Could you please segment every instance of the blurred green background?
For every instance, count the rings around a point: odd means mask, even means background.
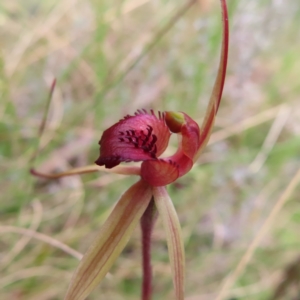
[[[85,0],[9,0],[0,3],[0,159],[1,170],[0,233],[0,299],[22,299],[27,300],[62,299],[79,259],[57,248],[56,240],[84,254],[119,195],[137,179],[101,173],[70,177],[54,181],[40,180],[29,175],[30,161],[38,142],[38,129],[42,120],[52,79],[57,77],[57,84],[51,104],[45,132],[40,141],[41,150],[35,165],[42,171],[54,172],[93,163],[99,154],[98,141],[103,130],[127,114],[133,114],[138,108],[183,111],[198,121],[202,121],[216,74],[219,56],[221,35],[220,9],[218,0],[199,0],[174,24],[161,40],[157,41],[157,34],[185,2],[161,0]],[[218,299],[299,299],[300,257],[300,208],[298,178],[294,176],[300,168],[300,58],[300,2],[276,0],[246,1],[229,0],[230,30],[230,46],[228,70],[222,102],[209,145],[191,172],[168,187],[179,215],[185,243],[187,268],[186,279],[186,300],[216,300],[225,280],[236,268],[254,239],[259,241],[250,252],[250,262],[243,260],[228,289],[228,293]],[[131,240],[107,277],[89,298],[102,300],[139,299],[141,278],[140,232],[138,227]],[[159,218],[153,234],[154,299],[174,299],[165,238]],[[151,43],[157,42],[154,47],[126,76],[121,77]],[[279,199],[291,182],[290,194]],[[168,151],[172,153],[176,147],[175,139]],[[278,208],[274,215],[270,215],[276,204]]]

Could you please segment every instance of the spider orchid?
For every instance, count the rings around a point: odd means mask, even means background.
[[[226,72],[229,40],[227,7],[225,0],[221,0],[222,16],[222,46],[218,72],[209,103],[201,129],[195,121],[185,113],[168,111],[155,115],[154,111],[139,110],[132,116],[127,116],[103,132],[100,142],[100,155],[96,162],[97,166],[88,166],[57,174],[44,174],[33,169],[30,171],[34,175],[46,178],[53,178],[98,171],[106,171],[126,175],[136,175],[141,178],[123,194],[82,259],[72,279],[65,297],[66,300],[77,300],[86,298],[105,276],[126,245],[135,227],[140,221],[142,232],[143,271],[142,300],[151,300],[152,290],[152,276],[150,258],[150,245],[151,233],[157,211],[162,220],[167,238],[167,242],[176,300],[184,300],[185,258],[180,226],[175,209],[165,187],[189,171],[205,146],[208,142],[221,99]],[[167,146],[172,133],[179,135],[179,147],[174,155],[166,158],[159,158]],[[140,167],[120,165],[121,162],[135,162],[142,161]]]

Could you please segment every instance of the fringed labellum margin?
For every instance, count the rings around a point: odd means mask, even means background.
[[[141,177],[152,186],[164,186],[174,181],[179,177],[187,173],[191,168],[193,164],[193,159],[199,147],[200,135],[200,130],[197,123],[184,113],[172,112],[159,113],[158,118],[152,110],[149,114],[145,109],[137,112],[134,116],[127,116],[111,127],[105,130],[100,141],[100,156],[96,162],[99,165],[108,168],[112,168],[123,162],[138,161],[142,161],[141,168]],[[164,151],[168,144],[171,132],[181,135],[181,141],[177,152],[172,156],[160,159],[159,157]]]

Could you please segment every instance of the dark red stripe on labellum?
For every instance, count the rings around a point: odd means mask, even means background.
[[[177,113],[173,112],[159,113],[157,117],[151,109],[150,114],[145,110],[138,110],[134,116],[127,116],[111,127],[104,131],[100,141],[100,156],[96,162],[100,166],[104,165],[107,168],[113,168],[121,162],[139,161],[143,161],[141,168],[141,177],[147,182],[153,186],[164,186],[174,181],[179,177],[187,173],[193,167],[193,159],[200,145],[200,130],[197,123],[184,113],[179,112]],[[170,130],[182,136],[181,137],[177,152],[172,156],[160,160],[159,157],[167,147],[170,136]]]
[[[134,116],[127,116],[111,127],[104,131],[100,141],[100,155],[96,162],[100,166],[105,165],[106,168],[111,168],[117,165],[121,162],[138,161],[142,161],[151,159],[155,159],[163,153],[167,146],[170,136],[170,132],[165,123],[163,115],[159,114],[158,118],[151,109],[150,114],[145,110],[138,110]]]

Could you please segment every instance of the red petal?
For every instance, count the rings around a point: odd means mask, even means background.
[[[157,157],[164,152],[168,144],[170,133],[169,129],[165,124],[164,118],[159,112],[159,117],[156,117],[153,112],[149,114],[145,111],[139,111],[133,116],[127,116],[111,127],[104,131],[100,141],[100,156],[96,162],[100,166],[105,165],[106,168],[111,168],[117,165],[121,162],[138,161],[142,161],[152,159]]]
[[[177,164],[170,160],[165,160],[161,159],[159,160],[152,160],[144,161],[141,166],[141,177],[152,186],[164,186],[176,180],[179,176],[179,167]]]

